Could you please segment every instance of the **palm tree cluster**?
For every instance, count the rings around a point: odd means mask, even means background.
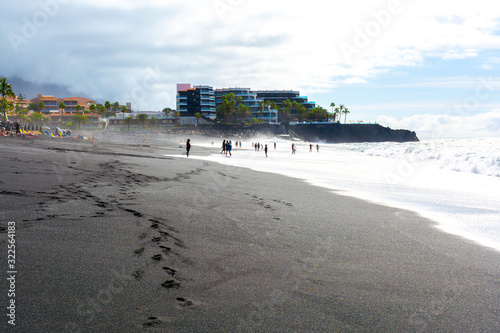
[[[340,122],[342,114],[343,115],[345,116],[344,123],[346,123],[347,114],[351,113],[350,112],[349,109],[342,104],[340,104],[337,108],[334,102],[333,101],[330,105],[330,106],[332,109],[332,113],[334,116],[334,121],[336,121]]]
[[[255,121],[261,121],[266,108],[269,110],[277,110],[278,114],[278,120],[282,123],[288,123],[291,121],[299,121],[312,120],[319,121],[328,120],[329,114],[327,110],[319,106],[311,109],[308,109],[303,105],[295,101],[291,101],[287,99],[278,105],[273,101],[263,100],[258,102],[259,108],[258,117]],[[226,95],[222,96],[222,102],[217,108],[217,114],[218,118],[223,120],[224,124],[233,123],[236,118],[236,123],[245,123],[247,118],[252,115],[251,108],[243,104],[241,97],[234,96],[234,92]]]
[[[236,117],[237,122],[241,122],[245,123],[247,117],[251,115],[251,111],[249,106],[242,104],[242,96],[237,96],[233,93],[222,95],[222,102],[217,108],[216,112],[218,119],[222,118],[225,124],[233,123]]]
[[[272,102],[268,102],[270,106],[274,109],[278,110],[278,120],[283,123],[288,123],[291,121],[327,121],[329,117],[329,114],[326,109],[325,109],[320,106],[314,108],[308,109],[303,105],[295,101],[292,102],[288,99],[282,102],[281,106],[276,105],[276,103]]]

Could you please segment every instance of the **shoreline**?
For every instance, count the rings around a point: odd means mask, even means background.
[[[481,230],[468,229],[467,220],[474,216],[467,214],[457,215],[447,206],[440,210],[439,207],[429,207],[424,204],[432,204],[423,199],[426,187],[424,179],[419,180],[421,201],[409,200],[404,196],[385,196],[370,187],[368,191],[360,187],[363,183],[353,185],[354,180],[342,181],[343,176],[338,173],[332,173],[325,170],[315,168],[314,163],[325,164],[331,163],[332,168],[338,167],[337,161],[346,161],[342,158],[343,152],[338,150],[328,150],[328,146],[322,146],[321,151],[326,153],[327,157],[316,159],[305,174],[299,170],[305,170],[304,165],[297,167],[291,166],[292,159],[288,160],[289,154],[283,154],[283,150],[273,151],[271,148],[270,159],[264,160],[253,154],[253,148],[251,153],[238,154],[232,159],[219,159],[217,154],[208,157],[200,155],[200,159],[231,166],[247,168],[255,171],[275,173],[296,179],[305,181],[309,184],[330,190],[336,194],[349,196],[376,204],[414,212],[421,216],[434,222],[437,229],[443,232],[459,236],[466,241],[472,241],[479,245],[500,251],[500,245],[495,238],[496,233],[488,234]],[[482,189],[488,196],[474,199],[481,202],[491,201],[496,196],[487,190],[494,187],[495,178],[488,180],[489,176],[469,173],[459,173],[451,172],[451,175],[458,177],[452,181],[457,184],[466,184],[469,189],[474,183],[477,190]],[[398,171],[393,165],[405,165],[406,160],[402,160],[382,158],[385,168],[376,169],[363,167],[365,160],[358,160],[349,155],[351,164],[357,165],[356,174],[367,174],[371,172],[396,176]],[[293,165],[303,163],[305,156],[308,164],[310,162],[307,151],[304,155],[293,158]],[[447,179],[449,171],[437,169],[431,172],[442,175],[436,179]],[[393,188],[395,192],[417,191],[402,184],[402,188]],[[487,216],[483,215],[482,225],[491,223],[493,212]],[[439,189],[449,195],[451,190],[443,187]],[[333,154],[337,156],[335,160],[329,160]],[[302,151],[307,150],[307,147],[302,147],[298,144]],[[442,209],[448,207],[448,214]],[[381,158],[372,155],[371,159]],[[370,177],[369,181],[378,182]],[[381,163],[374,160],[376,166]],[[390,182],[384,178],[384,183]],[[312,157],[319,156],[314,153]],[[420,171],[415,169],[415,174]],[[270,143],[267,139],[264,143]],[[198,158],[194,154],[192,158]],[[307,145],[304,141],[303,146]],[[460,208],[453,206],[454,209]]]
[[[174,142],[168,146],[119,144],[100,142],[94,145],[48,141],[28,142],[15,139],[0,142],[2,153],[2,227],[9,219],[18,223],[19,257],[19,322],[21,331],[154,331],[194,332],[239,330],[244,331],[385,331],[494,330],[499,328],[498,307],[500,274],[498,253],[434,229],[431,222],[409,211],[386,207],[339,195],[288,177],[187,158],[150,158],[161,154],[182,155],[185,150]],[[219,147],[199,149],[207,155]],[[5,248],[5,233],[0,233],[0,245]]]

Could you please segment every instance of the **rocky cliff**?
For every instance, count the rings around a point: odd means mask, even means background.
[[[263,124],[247,126],[235,125],[211,125],[195,127],[181,127],[169,129],[168,132],[175,133],[195,134],[213,137],[230,138],[235,140],[239,138],[246,139],[261,136],[273,137],[279,135],[288,134],[291,138],[295,138],[310,142],[341,143],[364,142],[378,142],[391,141],[396,142],[419,141],[415,132],[407,130],[395,130],[376,124],[346,124],[332,123],[317,125],[311,124],[291,125],[287,126],[283,125],[273,125]]]
[[[333,123],[329,124],[313,124],[293,125],[287,126],[287,133],[292,137],[300,139],[304,141],[315,142],[319,141],[329,143],[343,143],[366,142],[386,142],[384,141],[400,142],[419,141],[415,132],[401,129],[396,130],[376,124],[346,124]]]

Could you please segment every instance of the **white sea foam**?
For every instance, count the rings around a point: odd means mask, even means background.
[[[249,168],[260,171],[271,172],[306,180],[312,184],[328,188],[343,194],[354,196],[374,202],[415,211],[438,222],[440,229],[464,237],[500,251],[500,139],[446,140],[439,140],[410,143],[320,144],[320,152],[316,151],[315,142],[311,153],[309,143],[293,141],[298,148],[296,154],[291,154],[291,141],[281,138],[274,138],[260,141],[269,146],[269,157],[265,158],[263,151],[257,152],[251,148],[251,142],[245,142],[242,149],[235,148],[231,158],[218,154],[202,158],[229,165]],[[277,150],[273,149],[273,142],[277,142]],[[194,151],[191,156],[196,157]]]

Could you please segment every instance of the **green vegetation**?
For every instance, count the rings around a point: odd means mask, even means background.
[[[62,113],[64,113],[66,106],[64,102],[60,102],[59,107]]]
[[[77,128],[79,129],[81,128],[81,124],[84,124],[88,122],[88,118],[84,115],[80,113],[79,113],[72,117],[72,122],[67,124],[69,127],[73,127],[73,129]]]
[[[127,124],[128,128],[129,132],[130,130],[130,124],[132,123],[133,119],[131,116],[127,116],[124,120],[124,123]]]
[[[34,123],[38,126],[40,126],[46,123],[47,121],[47,119],[42,113],[38,112],[33,112],[29,117],[30,122]]]
[[[201,113],[198,112],[194,114],[195,119],[196,117],[197,123],[197,127],[199,124],[199,120],[202,116]]]
[[[335,103],[332,102],[330,105],[332,107],[332,111],[334,118],[334,122],[340,122],[341,120],[342,115],[344,115],[345,116],[344,123],[346,123],[347,115],[348,114],[350,113],[349,109],[342,104],[341,104],[337,107],[335,107]]]
[[[279,123],[288,124],[293,121],[328,121],[331,115],[327,110],[320,106],[310,109],[301,104],[296,101],[291,101],[287,99],[279,105],[272,101],[258,101],[259,106],[258,117],[250,119],[253,124],[263,122],[263,116],[267,108],[270,113],[273,110],[277,111]],[[247,118],[252,116],[250,107],[242,104],[242,98],[231,93],[222,96],[222,102],[217,109],[217,119],[225,124],[238,123],[247,123]],[[331,105],[333,114],[335,105],[333,102]],[[345,107],[341,106],[343,112]]]
[[[216,109],[217,117],[223,118],[223,123],[227,124],[232,123],[234,116],[237,111],[237,105],[241,103],[242,99],[240,96],[236,97],[234,93],[230,93],[222,96],[222,104]]]
[[[164,108],[162,111],[164,114],[165,112],[166,117],[169,117],[169,115],[172,111],[171,109],[167,107],[168,108]]]
[[[6,78],[1,78],[0,81],[0,91],[2,98],[1,103],[2,107],[1,108],[4,119],[5,122],[6,120],[6,115],[7,109],[6,111],[7,102],[6,97],[10,97],[14,98],[15,96],[14,91],[13,93],[12,87],[8,82],[7,84]]]
[[[148,119],[148,115],[143,113],[141,113],[136,115],[136,118],[143,128],[145,124],[147,119]]]

